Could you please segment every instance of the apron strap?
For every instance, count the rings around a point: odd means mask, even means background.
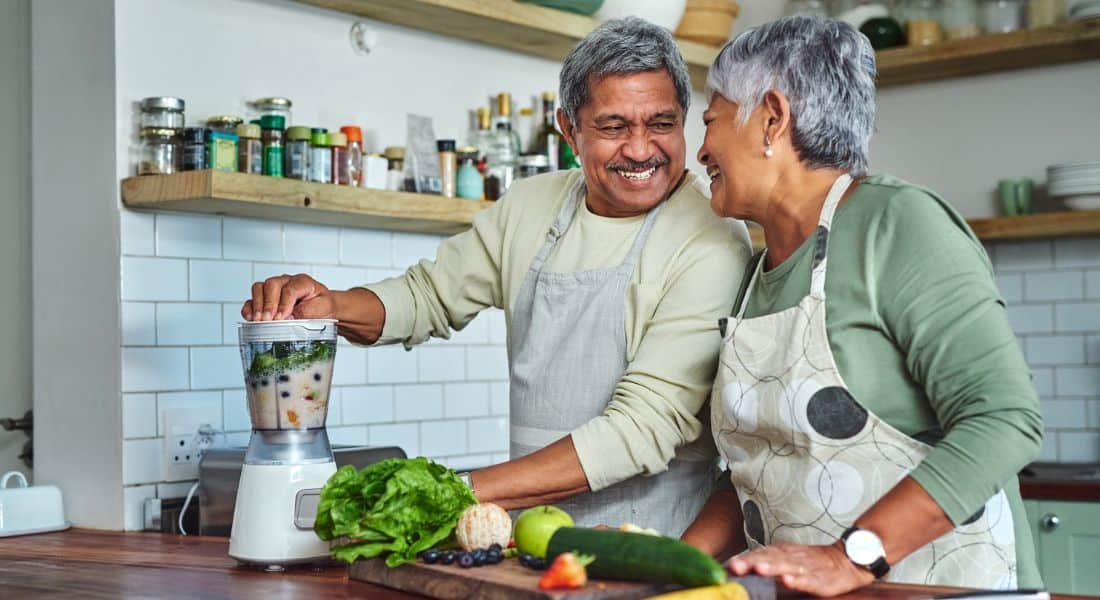
[[[648,212],[643,223],[632,244],[632,246],[623,263],[624,266],[629,266],[633,272],[644,246],[655,222],[657,216],[665,204],[666,200],[660,203]]]
[[[763,265],[766,252],[766,248],[754,254],[750,260],[744,274],[749,275],[748,279],[743,279],[739,305],[736,314],[736,319],[739,320],[743,319],[745,313],[749,298]],[[725,328],[724,324],[720,323],[720,327],[723,331],[723,338]]]
[[[811,295],[824,300],[826,279],[828,238],[833,218],[840,200],[842,199],[852,180],[851,174],[845,173],[836,179],[828,192],[820,214],[818,226],[815,233],[814,257],[811,278]]]
[[[533,260],[530,269],[537,271],[541,270],[549,255],[558,241],[569,227],[574,217],[580,199],[584,197],[586,187],[582,176],[567,193],[566,197],[561,206],[553,224],[547,233],[546,239]]]

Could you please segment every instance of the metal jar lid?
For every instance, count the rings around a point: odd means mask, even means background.
[[[239,125],[243,123],[243,119],[239,117],[223,115],[209,117],[206,122],[208,127],[213,127],[230,129],[234,129]]]
[[[239,322],[239,338],[241,343],[266,342],[298,342],[321,341],[335,341],[337,336],[337,321],[329,319],[312,319],[308,320],[288,320]]]
[[[175,137],[177,133],[177,129],[154,127],[145,127],[140,130],[140,137],[145,138],[171,138]]]
[[[285,111],[290,109],[292,105],[291,100],[281,97],[267,97],[258,99],[253,102],[253,106],[260,110],[268,110]]]
[[[383,154],[388,160],[403,160],[405,157],[405,148],[401,146],[391,146],[385,148]]]
[[[142,111],[157,110],[184,111],[185,105],[184,99],[172,97],[147,97],[142,100],[140,104]]]

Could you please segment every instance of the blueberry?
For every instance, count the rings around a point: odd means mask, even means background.
[[[530,562],[529,567],[535,570],[545,570],[548,565],[546,559],[541,557],[534,557]]]
[[[518,559],[520,564],[525,567],[529,567],[532,559],[532,555],[524,553],[519,555]]]
[[[261,385],[265,386],[269,385],[269,382],[267,378],[263,378],[261,381]]]
[[[314,380],[319,382],[320,381],[322,380],[322,375],[319,373],[315,373],[313,377],[314,377]]]
[[[290,392],[288,391],[283,391],[282,390],[281,395],[283,398],[287,398],[290,397]]]
[[[438,550],[430,549],[425,551],[421,555],[422,561],[428,564],[433,564],[439,561],[441,554]]]
[[[473,557],[469,554],[463,553],[458,560],[458,565],[463,568],[469,568],[475,566],[475,561]]]
[[[471,554],[474,558],[476,560],[480,558],[484,558],[487,553],[484,549],[479,548],[472,551]]]
[[[449,565],[455,562],[457,555],[454,551],[449,550],[442,553],[439,559],[439,562],[444,565]]]
[[[495,549],[491,548],[487,553],[487,564],[496,564],[500,563],[503,559],[503,555],[502,551]]]
[[[281,382],[288,382],[289,380],[289,375],[284,374],[280,374],[282,375],[279,375],[278,380]]]
[[[491,551],[495,550],[498,552],[502,552],[503,550],[502,546],[498,543],[494,543],[489,546],[488,550]]]

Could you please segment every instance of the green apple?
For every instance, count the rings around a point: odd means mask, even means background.
[[[554,506],[543,505],[530,508],[522,512],[515,522],[513,536],[515,540],[517,550],[522,554],[528,554],[538,557],[545,557],[548,543],[554,532],[561,527],[571,527],[575,525],[571,516],[563,510]]]

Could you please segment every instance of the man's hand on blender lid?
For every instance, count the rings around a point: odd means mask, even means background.
[[[263,282],[257,282],[252,285],[252,298],[244,303],[241,312],[242,317],[249,321],[259,321],[280,320],[294,317],[301,318],[335,318],[335,304],[332,292],[325,286],[308,275],[299,274],[293,276],[283,275],[270,278]]]

